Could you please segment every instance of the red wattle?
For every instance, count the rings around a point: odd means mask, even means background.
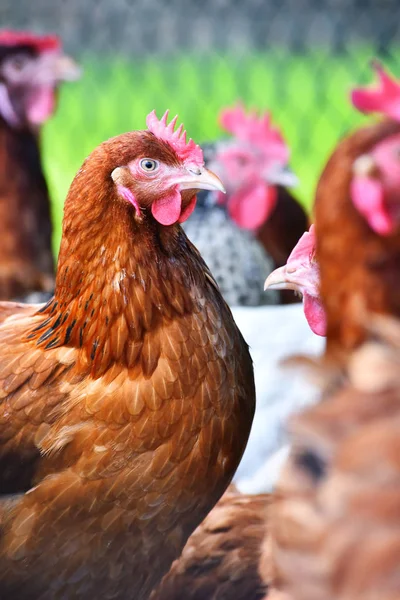
[[[170,194],[154,201],[151,207],[151,210],[154,218],[161,224],[167,226],[178,222],[181,216],[181,206],[182,202],[180,193],[177,186],[171,190]]]
[[[241,228],[252,230],[258,229],[268,218],[276,204],[277,196],[277,192],[275,187],[268,186],[262,181],[256,183],[251,187],[244,190],[240,190],[230,198],[228,205],[228,211],[231,217],[237,224]]]
[[[326,318],[326,314],[323,306],[320,300],[317,298],[308,294],[304,294],[303,299],[304,313],[310,328],[316,335],[321,336],[326,336],[327,325]]]
[[[34,88],[28,98],[27,111],[27,115],[29,122],[35,125],[40,125],[50,117],[54,113],[56,99],[55,92],[52,86],[39,86]]]
[[[182,210],[179,220],[179,223],[181,223],[188,219],[195,209],[197,198],[195,194],[185,209]]]
[[[365,176],[355,176],[352,181],[350,190],[353,203],[356,208],[365,218],[372,229],[380,235],[389,235],[393,232],[395,225],[389,213],[385,204],[385,196],[382,182],[374,178]]]

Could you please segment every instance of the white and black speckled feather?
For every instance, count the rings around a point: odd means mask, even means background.
[[[278,303],[278,296],[276,292],[267,293],[263,291],[263,283],[267,274],[273,270],[274,264],[261,245],[250,232],[239,228],[228,216],[225,209],[214,204],[210,193],[200,195],[195,211],[183,226],[188,237],[197,248],[210,269],[220,288],[222,294],[230,306],[256,306]]]

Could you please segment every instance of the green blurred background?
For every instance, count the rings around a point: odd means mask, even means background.
[[[83,65],[84,73],[81,81],[62,87],[57,115],[44,127],[42,140],[45,166],[53,200],[55,223],[54,248],[59,246],[63,202],[71,180],[85,157],[101,141],[124,131],[144,127],[146,116],[154,107],[160,116],[167,107],[183,121],[189,134],[197,142],[210,141],[223,135],[217,124],[218,110],[241,99],[247,107],[271,110],[274,122],[280,126],[292,150],[291,165],[300,178],[298,197],[305,206],[311,207],[315,183],[328,154],[340,136],[363,120],[349,105],[348,94],[352,86],[371,81],[370,58],[379,57],[395,74],[399,75],[400,25],[398,0],[280,0],[118,0],[19,0],[2,0],[0,11],[3,26],[60,33],[66,49]]]

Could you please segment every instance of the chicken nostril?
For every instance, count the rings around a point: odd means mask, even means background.
[[[195,175],[197,176],[202,174],[202,170],[199,168],[193,167],[188,169],[190,173]]]

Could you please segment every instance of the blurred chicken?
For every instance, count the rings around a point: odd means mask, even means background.
[[[265,536],[267,512],[270,499],[269,495],[248,496],[238,493],[232,485],[189,539],[180,558],[176,560],[158,588],[151,594],[151,600],[248,600],[262,600],[269,586],[262,582],[258,571],[261,552],[261,546]]]
[[[275,562],[275,584],[293,600],[394,600],[400,598],[400,581],[399,572],[400,548],[400,322],[370,316],[368,323],[372,324],[374,340],[365,343],[350,355],[345,373],[340,371],[341,389],[323,402],[293,419],[290,427],[294,448],[277,490],[275,502],[271,510],[270,526],[273,541],[267,550]],[[325,387],[332,390],[332,372],[327,371]]]
[[[328,353],[351,350],[365,339],[365,313],[373,312],[400,316],[400,84],[390,79],[379,65],[375,65],[380,81],[380,89],[354,90],[352,96],[353,105],[367,112],[375,111],[383,113],[387,118],[360,129],[346,138],[339,144],[329,160],[318,183],[315,206],[316,228],[316,250],[317,264],[311,249],[311,260],[301,262],[280,270],[267,279],[266,285],[276,289],[286,286],[304,293],[308,290],[313,298],[315,319],[322,319],[321,328],[326,329]],[[320,298],[326,314],[315,300],[316,282],[320,276]]]
[[[215,192],[203,193],[199,199],[199,206],[185,225],[185,232],[203,255],[217,281],[226,300],[232,306],[254,306],[280,302],[277,293],[263,294],[261,283],[269,271],[285,263],[290,252],[308,225],[307,217],[302,207],[282,185],[295,185],[297,179],[287,168],[289,150],[278,129],[272,126],[268,112],[258,118],[254,113],[246,114],[241,105],[222,111],[220,119],[222,127],[231,134],[232,138],[207,145],[206,164],[220,176],[227,188],[226,198]],[[284,292],[281,298],[293,303],[293,295]]]
[[[52,291],[54,287],[54,268],[51,244],[51,220],[49,195],[41,163],[39,140],[40,126],[55,112],[57,88],[62,81],[76,79],[80,72],[73,60],[62,53],[61,44],[56,36],[39,36],[29,33],[1,30],[0,35],[0,229],[0,299],[9,299],[24,295],[32,291]]]
[[[224,189],[219,179],[204,168],[201,149],[179,129],[174,133],[176,118],[167,126],[167,112],[160,121],[152,112],[147,119],[148,130],[128,133],[102,143],[86,160],[71,185],[66,201],[54,299],[43,306],[5,303],[0,308],[0,485],[2,497],[0,504],[0,597],[44,600],[102,598],[145,600],[180,554],[188,538],[225,491],[237,467],[246,444],[253,418],[255,397],[253,371],[247,347],[205,263],[178,225],[194,210],[196,189]]]

